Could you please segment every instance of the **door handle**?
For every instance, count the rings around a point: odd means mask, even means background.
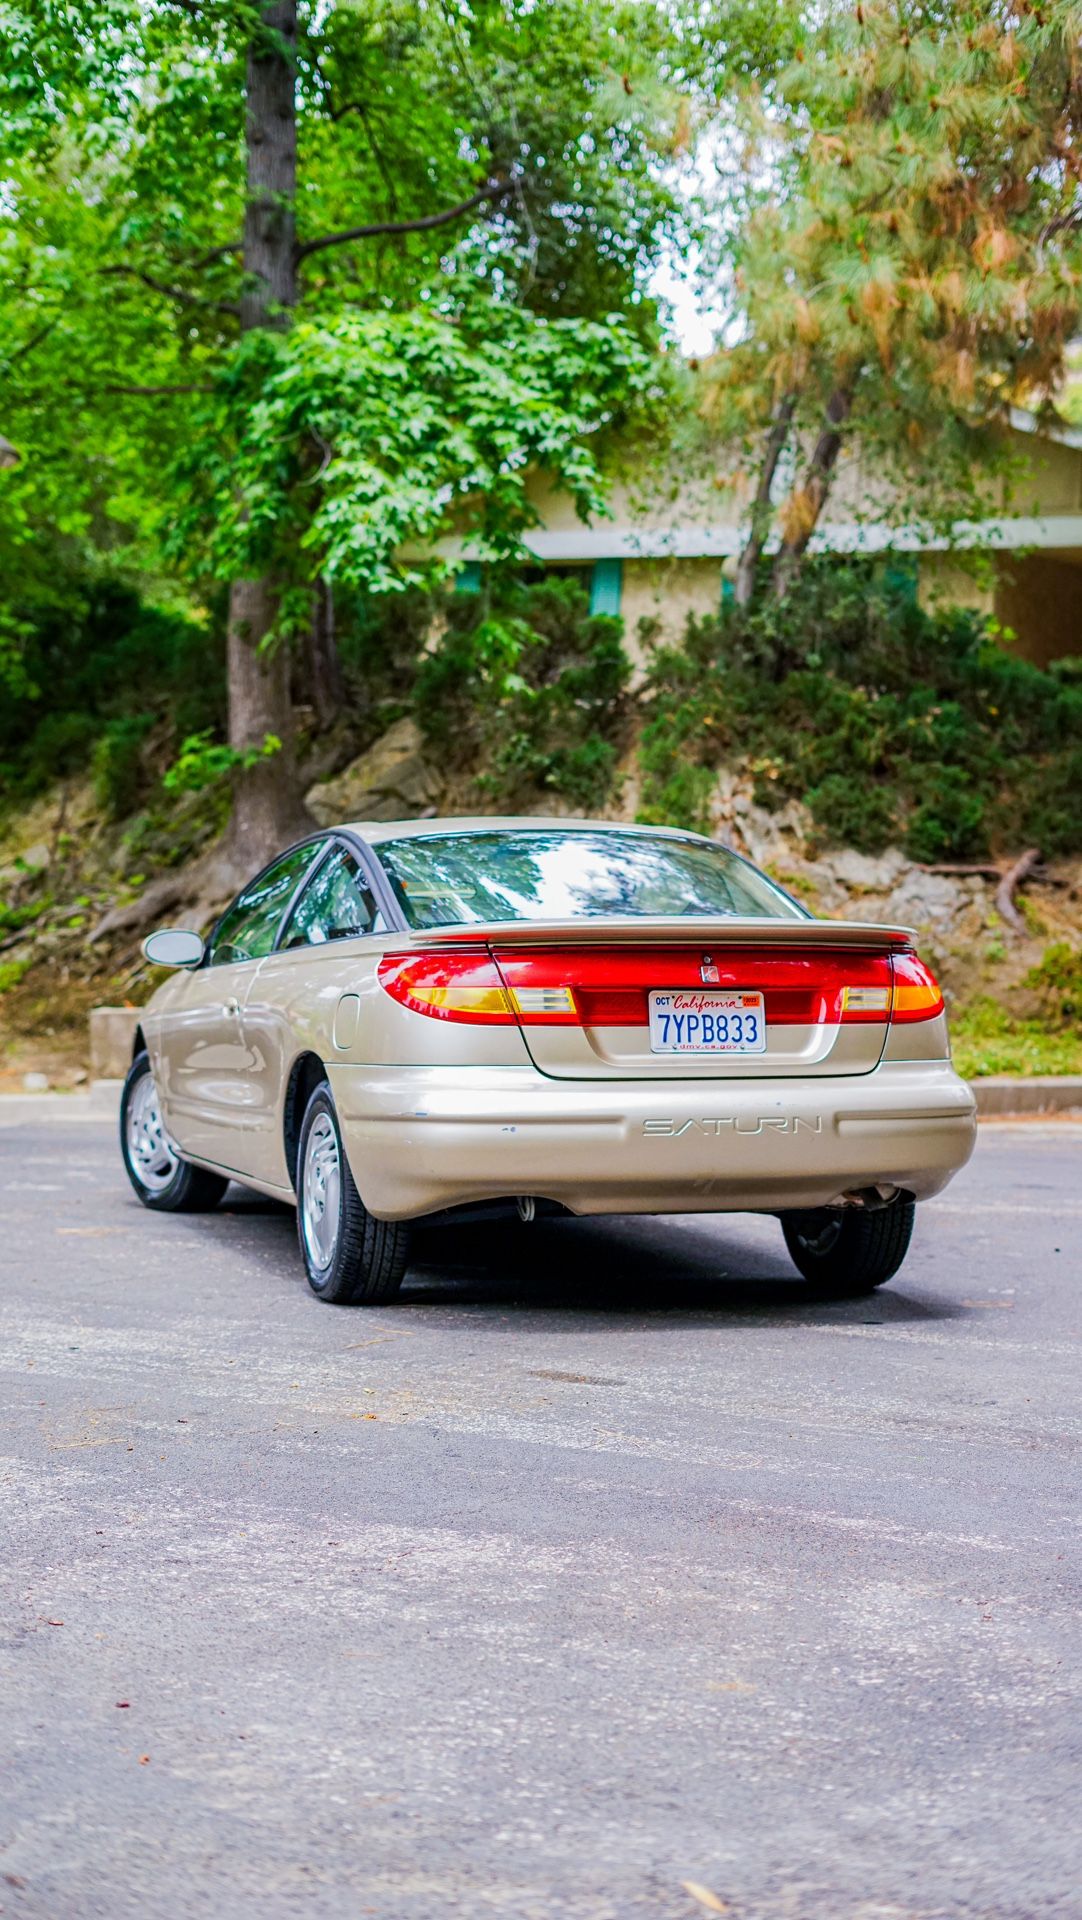
[[[226,1015],[232,1017],[239,1016],[240,1012],[240,1005],[238,999],[231,998],[224,1003],[223,1011]]]

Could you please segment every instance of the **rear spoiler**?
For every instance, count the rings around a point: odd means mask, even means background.
[[[716,917],[661,916],[646,918],[606,917],[460,924],[410,931],[402,939],[412,949],[458,945],[620,945],[629,944],[697,946],[707,950],[736,944],[777,947],[831,947],[880,952],[910,949],[915,945],[915,932],[903,927],[853,921],[786,920]]]

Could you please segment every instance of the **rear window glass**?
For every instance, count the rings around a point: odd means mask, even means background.
[[[761,873],[737,855],[705,842],[640,834],[544,828],[425,836],[382,841],[377,851],[411,928],[493,921],[560,920],[605,916],[666,917],[724,916],[798,920],[808,917]]]

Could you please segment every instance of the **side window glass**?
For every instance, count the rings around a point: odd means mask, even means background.
[[[376,901],[358,862],[346,848],[338,848],[323,864],[305,889],[292,913],[282,944],[284,948],[320,945],[338,939],[356,937],[380,930],[383,924]]]
[[[212,966],[260,959],[271,951],[282,917],[299,882],[320,851],[319,844],[309,843],[285,855],[241,893],[222,917],[214,931],[207,963]]]

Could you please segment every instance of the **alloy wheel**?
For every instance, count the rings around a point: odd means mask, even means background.
[[[330,1115],[325,1112],[317,1112],[306,1139],[301,1188],[301,1219],[304,1242],[313,1267],[321,1271],[329,1267],[334,1260],[339,1234],[341,1206],[341,1163],[337,1133]]]
[[[139,1080],[132,1093],[127,1107],[125,1136],[129,1160],[140,1182],[149,1192],[160,1192],[169,1186],[177,1171],[178,1159],[162,1121],[156,1088],[151,1074],[147,1072]]]

